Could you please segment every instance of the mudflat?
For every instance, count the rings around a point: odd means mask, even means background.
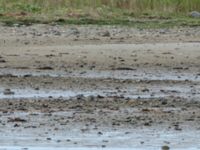
[[[104,26],[70,26],[34,25],[32,26],[10,27],[0,26],[0,136],[0,149],[96,149],[100,148],[109,149],[200,149],[200,144],[200,38],[200,27],[188,28],[160,29],[146,29],[142,30],[124,27]]]

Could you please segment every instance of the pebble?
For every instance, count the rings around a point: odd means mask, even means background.
[[[84,95],[82,94],[80,94],[75,97],[79,100],[84,98]]]
[[[103,135],[103,133],[102,132],[98,132],[98,135]]]
[[[4,95],[13,95],[16,94],[12,91],[10,90],[12,89],[5,89],[3,92]]]

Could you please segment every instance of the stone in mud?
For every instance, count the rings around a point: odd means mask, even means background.
[[[46,140],[50,141],[52,139],[50,138],[46,138]]]
[[[27,122],[27,120],[20,118],[16,117],[18,118],[10,118],[9,117],[8,122]]]
[[[102,132],[98,132],[98,135],[103,135],[103,133]]]
[[[164,147],[163,145],[161,150],[170,150],[170,147],[165,145]]]
[[[173,128],[177,131],[182,131],[182,130],[178,125]]]
[[[7,62],[3,59],[0,59],[0,63],[5,63]]]
[[[10,90],[12,89],[5,89],[3,92],[4,95],[13,95],[16,94],[12,91]]]
[[[102,99],[106,97],[99,95],[98,96],[97,94],[97,98]]]
[[[82,94],[80,94],[75,97],[79,100],[84,98],[84,95]]]
[[[36,87],[35,90],[37,90],[37,91],[41,89],[38,87]]]
[[[44,66],[46,67],[40,67],[36,69],[43,70],[53,70],[53,68],[49,66]]]
[[[151,122],[147,122],[143,124],[145,125],[143,126],[151,126]]]
[[[33,76],[31,74],[27,74],[23,76],[26,78],[31,77]]]
[[[95,97],[94,96],[90,96],[87,98],[91,101],[94,101],[95,99]]]
[[[29,43],[31,42],[27,41],[23,43],[26,45],[31,44]]]
[[[191,11],[193,12],[190,12],[190,16],[194,18],[200,18],[200,12],[195,11]]]
[[[113,70],[121,70],[124,71],[122,70],[127,71],[135,71],[137,69],[126,67],[120,67]]]
[[[14,127],[20,127],[20,125],[16,124],[15,123]]]
[[[59,143],[62,141],[60,140],[55,141],[58,143]]]
[[[106,31],[102,33],[102,36],[105,37],[110,37],[111,35],[109,31]]]
[[[54,31],[53,35],[54,34],[56,36],[61,36],[61,32],[57,31]]]
[[[80,34],[80,32],[77,28],[73,28],[72,33],[74,34],[72,35],[76,35]]]
[[[161,29],[159,33],[161,34],[165,34],[169,31],[166,29]]]
[[[141,90],[143,91],[141,92],[147,92],[151,91],[147,88],[145,88]]]

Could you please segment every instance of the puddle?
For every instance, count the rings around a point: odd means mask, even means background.
[[[28,87],[22,87],[22,89],[19,89],[18,85],[6,86],[6,88],[0,86],[0,99],[11,98],[9,99],[24,98],[46,98],[50,97],[57,98],[61,97],[66,98],[76,97],[77,95],[81,95],[86,97],[91,96],[114,96],[128,98],[160,98],[164,97],[173,96],[188,98],[200,98],[200,76],[193,73],[186,72],[180,73],[175,72],[171,71],[155,70],[150,69],[148,70],[126,71],[115,70],[111,71],[87,71],[82,73],[75,71],[72,73],[68,73],[60,71],[40,71],[28,72],[24,70],[4,69],[0,69],[0,75],[9,74],[19,76],[23,76],[29,74],[33,76],[41,76],[60,77],[87,78],[92,80],[96,78],[103,79],[115,79],[124,80],[126,79],[140,81],[183,81],[183,82],[174,83],[172,82],[167,83],[163,82],[159,83],[155,82],[149,83],[147,82],[140,84],[140,82],[133,84],[128,84],[121,86],[119,82],[120,91],[115,88],[119,86],[115,83],[107,84],[106,83],[98,85],[98,89],[94,89],[88,85],[89,86],[79,85],[73,85],[73,89],[68,89],[68,87],[64,87],[64,90],[56,90],[60,87],[57,85],[50,87],[43,87],[43,90],[40,86],[40,90],[35,90]],[[4,95],[3,90],[9,88],[16,94],[12,95]],[[145,88],[149,91],[145,92],[145,91],[141,92],[142,88]],[[191,81],[192,83],[190,84],[185,81]]]

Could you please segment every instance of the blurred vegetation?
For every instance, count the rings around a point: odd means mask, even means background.
[[[179,25],[189,25],[196,26],[200,24],[199,19],[193,19],[188,16],[189,12],[196,10],[196,11],[200,11],[200,0],[0,0],[0,21],[4,22],[8,24],[13,22],[34,23],[49,23],[56,22],[62,24],[68,23],[75,24],[121,24],[130,25],[135,22],[137,24],[138,22],[140,27],[146,20],[148,25],[153,27],[154,21],[158,24],[157,19],[162,21],[157,25],[162,25],[164,22],[164,26],[175,25],[176,23]]]

